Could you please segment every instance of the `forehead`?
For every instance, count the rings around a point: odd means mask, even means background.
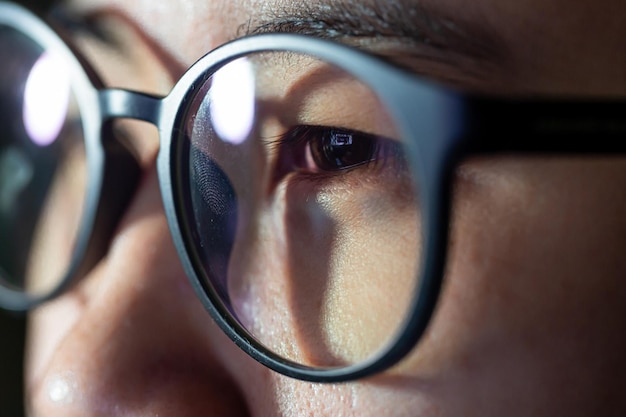
[[[483,42],[478,37],[486,34],[499,50],[490,57],[493,65],[513,83],[531,86],[529,90],[544,90],[552,92],[570,92],[573,85],[580,93],[626,95],[626,56],[623,52],[623,41],[626,37],[626,27],[623,23],[626,3],[621,0],[521,0],[510,2],[491,0],[365,0],[185,0],[181,1],[165,0],[157,2],[148,0],[71,0],[72,6],[86,13],[98,12],[123,17],[183,65],[188,66],[211,49],[240,35],[248,28],[276,19],[293,16],[302,19],[310,11],[323,11],[332,14],[333,10],[358,11],[365,15],[375,15],[387,21],[390,28],[398,24],[392,19],[398,10],[404,18],[414,19],[416,24],[424,19],[424,11],[433,21],[434,26],[455,31],[478,43]],[[313,23],[317,13],[310,13],[309,23]],[[356,15],[353,19],[360,23],[361,17]]]

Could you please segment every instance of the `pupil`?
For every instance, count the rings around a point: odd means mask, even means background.
[[[314,160],[320,169],[332,171],[347,169],[373,160],[374,144],[374,139],[368,135],[358,135],[353,132],[335,129],[329,129],[322,134],[320,139],[311,144],[311,152]]]

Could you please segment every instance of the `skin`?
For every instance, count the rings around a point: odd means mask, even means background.
[[[526,158],[507,156],[467,160],[457,173],[450,255],[442,297],[425,338],[403,363],[385,373],[353,383],[321,385],[292,380],[270,371],[244,354],[213,324],[187,282],[169,234],[163,211],[154,161],[159,147],[155,130],[139,123],[123,122],[144,167],[144,177],[111,242],[108,253],[75,289],[32,312],[26,373],[28,410],[34,416],[234,415],[479,416],[617,416],[626,414],[623,392],[626,388],[626,314],[625,249],[626,245],[626,161],[622,158]],[[485,64],[451,54],[447,60],[416,59],[408,62],[416,71],[476,90],[517,94],[559,93],[626,96],[622,39],[626,38],[623,1],[605,0],[603,5],[587,1],[531,0],[513,2],[444,0],[432,6],[442,13],[463,18],[496,32],[503,52]],[[96,14],[120,43],[115,47],[80,36],[75,41],[109,85],[166,94],[180,74],[203,53],[237,36],[238,27],[260,17],[275,1],[215,1],[159,2],[78,0],[72,5],[83,14]],[[407,49],[406,45],[394,39],[363,46],[380,51]],[[284,267],[270,258],[264,269],[274,270]],[[253,248],[236,248],[239,253],[254,253]],[[419,49],[422,55],[445,53]]]

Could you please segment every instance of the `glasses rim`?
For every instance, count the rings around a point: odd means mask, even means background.
[[[235,40],[216,49],[203,57],[188,70],[164,99],[158,124],[161,135],[161,147],[157,161],[166,215],[170,224],[170,230],[184,268],[194,288],[199,295],[205,307],[224,332],[243,350],[259,362],[279,373],[295,378],[312,382],[341,382],[357,379],[377,373],[400,361],[415,345],[425,330],[435,307],[442,281],[444,262],[444,251],[449,212],[446,198],[425,199],[421,212],[429,220],[423,233],[426,245],[434,256],[427,256],[418,274],[421,278],[405,320],[392,341],[374,356],[355,364],[330,368],[310,367],[281,357],[256,340],[231,314],[204,277],[205,271],[194,249],[195,242],[187,225],[186,210],[181,207],[185,198],[181,187],[176,187],[188,166],[184,163],[177,163],[177,157],[185,153],[177,149],[186,144],[182,129],[176,129],[186,120],[185,112],[197,89],[220,68],[241,57],[264,52],[292,52],[305,54],[336,66],[366,83],[393,110],[392,91],[405,91],[408,87],[413,95],[428,96],[430,102],[439,100],[441,106],[454,107],[458,105],[457,97],[442,89],[423,82],[417,83],[399,70],[373,56],[346,46],[318,39],[289,34],[267,34]],[[408,156],[409,164],[414,171],[418,168],[445,171],[445,161],[425,167],[417,159]],[[432,189],[446,187],[447,181],[438,182],[445,175],[419,174],[415,178],[431,178],[427,186]],[[407,120],[396,120],[400,133],[410,132]],[[418,154],[408,145],[408,154]],[[439,195],[448,195],[442,189]],[[446,133],[452,139],[452,132]]]
[[[141,171],[132,154],[109,134],[109,123],[116,118],[128,118],[147,121],[157,126],[160,134],[160,149],[157,160],[160,187],[171,235],[187,276],[206,309],[221,328],[239,347],[259,362],[278,372],[294,378],[315,382],[339,382],[365,377],[389,368],[407,355],[419,341],[428,324],[436,306],[444,275],[450,207],[451,176],[455,165],[462,155],[506,152],[553,153],[626,153],[626,142],[617,140],[625,131],[625,101],[619,100],[506,99],[468,96],[433,84],[362,51],[330,41],[290,34],[267,34],[238,39],[211,51],[188,69],[167,96],[163,97],[118,89],[105,89],[87,62],[54,31],[34,14],[12,3],[0,2],[0,24],[16,29],[44,47],[59,51],[77,74],[75,89],[84,123],[89,175],[85,214],[69,271],[55,290],[43,297],[32,297],[0,286],[0,307],[16,310],[28,310],[62,293],[92,267],[105,252],[113,226],[132,196]],[[190,232],[185,227],[181,187],[176,185],[181,178],[180,147],[185,143],[179,129],[196,87],[229,62],[253,52],[290,51],[311,55],[342,68],[371,87],[397,117],[396,121],[402,135],[409,138],[429,137],[430,140],[410,140],[407,144],[407,158],[424,202],[424,261],[419,272],[421,285],[416,290],[410,312],[394,341],[378,355],[358,364],[336,368],[314,368],[301,365],[278,356],[250,337],[225,308],[200,277],[200,269],[191,249]],[[434,126],[426,120],[433,111],[433,102],[453,113],[455,122],[447,126]],[[438,131],[437,141],[432,139],[432,131]],[[511,133],[502,141],[502,131]],[[415,117],[416,112],[422,112],[426,117]]]
[[[63,276],[56,287],[46,294],[34,295],[0,286],[0,308],[16,311],[23,311],[31,309],[59,295],[69,286],[76,276],[82,275],[86,269],[90,269],[89,260],[92,256],[90,249],[93,232],[97,225],[98,211],[100,200],[100,190],[104,180],[103,174],[105,165],[108,159],[100,142],[101,120],[96,112],[84,112],[83,109],[91,107],[98,102],[97,90],[101,85],[97,77],[80,62],[79,55],[74,53],[61,37],[35,15],[18,5],[6,2],[0,2],[0,25],[14,30],[32,40],[44,50],[51,50],[66,62],[72,78],[72,91],[79,107],[84,133],[85,153],[88,160],[87,175],[96,187],[91,187],[87,190],[85,198],[85,207],[67,273]]]

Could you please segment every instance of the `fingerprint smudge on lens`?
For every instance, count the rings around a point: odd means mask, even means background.
[[[227,291],[227,271],[237,226],[237,198],[232,185],[223,170],[210,158],[199,149],[193,147],[191,151],[192,167],[192,182],[195,186],[195,194],[194,215],[200,236],[206,262],[213,285],[223,299],[228,300]]]

